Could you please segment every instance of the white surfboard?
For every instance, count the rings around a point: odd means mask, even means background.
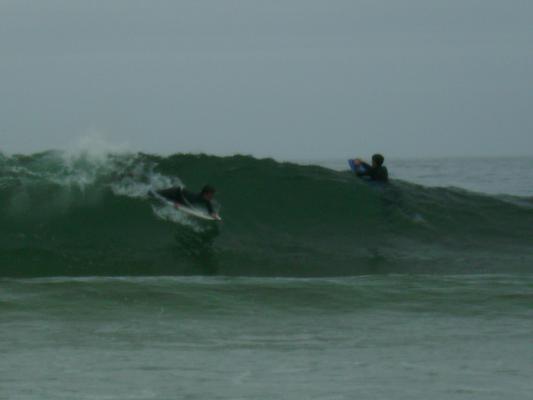
[[[191,216],[205,220],[214,221],[222,221],[221,217],[217,215],[214,217],[208,214],[202,210],[194,207],[190,207],[179,203],[175,203],[167,199],[154,191],[150,191],[151,195],[152,195],[159,200],[169,206],[171,206],[184,213]]]
[[[220,216],[216,215],[216,217],[214,217],[200,210],[193,207],[189,207],[178,203],[170,203],[178,210],[187,214],[201,219],[215,221],[221,221],[221,220]]]

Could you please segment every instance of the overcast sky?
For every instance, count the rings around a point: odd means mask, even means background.
[[[0,0],[0,152],[28,152],[68,146],[82,137],[97,133],[113,144],[126,145],[132,150],[169,153],[194,151],[221,154],[243,153],[285,159],[347,157],[380,151],[392,157],[487,155],[533,155],[533,0],[189,0],[103,0]]]

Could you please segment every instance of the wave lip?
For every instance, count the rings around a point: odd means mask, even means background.
[[[0,156],[0,276],[185,275],[285,276],[303,277],[416,272],[430,273],[531,272],[533,257],[533,198],[483,195],[452,188],[429,188],[400,181],[384,186],[368,185],[346,171],[335,171],[316,166],[306,166],[244,156],[222,157],[182,154],[165,157],[142,154],[109,154],[96,161],[87,156],[67,157],[57,151],[25,156]],[[147,195],[148,190],[177,185],[198,189],[207,182],[215,184],[224,219],[222,224],[206,223],[188,218],[153,202]]]

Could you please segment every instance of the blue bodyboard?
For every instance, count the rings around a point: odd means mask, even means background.
[[[356,165],[354,159],[351,159],[347,161],[352,171],[357,174],[358,173],[362,173],[366,172],[366,167],[363,165],[362,164]]]

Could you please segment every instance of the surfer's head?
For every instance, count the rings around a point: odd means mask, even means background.
[[[216,191],[214,187],[208,184],[204,186],[201,191],[201,195],[208,200],[211,200],[213,197]]]
[[[374,154],[372,157],[372,163],[374,167],[378,167],[382,165],[384,162],[384,156],[380,154]]]

